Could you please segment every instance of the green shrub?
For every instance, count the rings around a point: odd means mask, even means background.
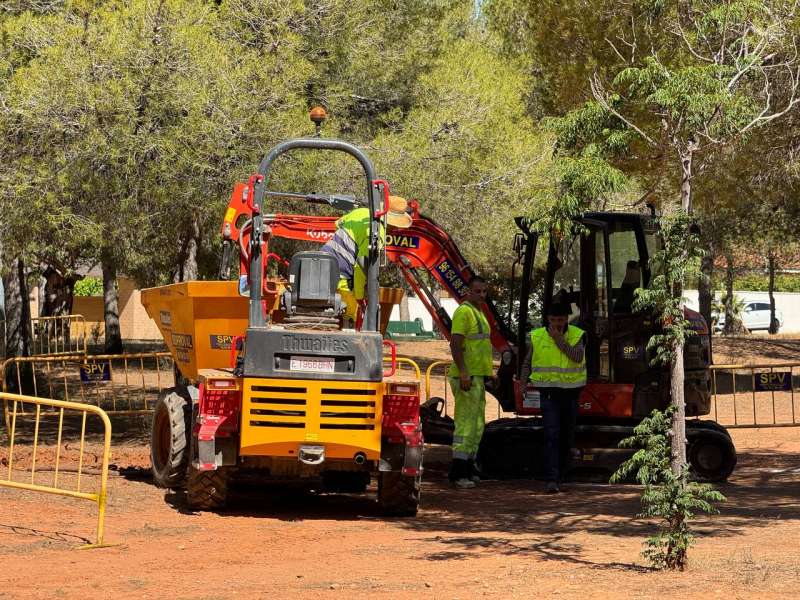
[[[101,296],[103,293],[103,285],[101,279],[96,277],[85,277],[75,283],[74,292],[74,296],[82,297],[89,296]]]
[[[767,292],[769,279],[767,274],[757,273],[751,273],[734,277],[734,289],[741,291],[758,291]],[[775,278],[775,292],[789,292],[800,293],[800,274],[778,274]],[[724,276],[715,277],[714,286],[716,290],[724,291],[725,285]]]
[[[674,407],[670,406],[665,412],[655,410],[634,429],[634,435],[621,441],[619,446],[625,448],[638,448],[634,455],[621,465],[611,478],[611,483],[619,483],[632,477],[645,488],[641,497],[642,510],[637,516],[643,518],[656,518],[659,523],[659,532],[645,540],[642,554],[655,569],[685,570],[688,550],[692,544],[694,537],[688,524],[697,512],[713,514],[718,512],[714,504],[725,500],[724,496],[710,485],[688,480],[688,466],[678,475],[674,474],[670,465],[671,453],[669,438]]]

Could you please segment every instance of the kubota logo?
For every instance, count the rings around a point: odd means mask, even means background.
[[[307,229],[305,234],[310,238],[316,240],[326,240],[326,241],[330,239],[334,236],[333,232],[324,231]]]

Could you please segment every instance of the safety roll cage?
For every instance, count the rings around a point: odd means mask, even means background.
[[[357,147],[344,141],[315,138],[299,138],[280,143],[265,156],[259,165],[257,175],[252,178],[253,215],[252,232],[250,237],[251,251],[251,262],[250,266],[251,288],[249,312],[249,322],[251,327],[266,327],[266,319],[261,306],[262,296],[262,263],[265,258],[261,252],[260,243],[264,229],[264,220],[261,209],[265,197],[269,171],[277,158],[283,154],[296,149],[310,149],[339,151],[350,155],[357,159],[365,172],[368,206],[370,214],[369,251],[366,276],[367,282],[367,306],[362,329],[368,331],[378,331],[378,223],[376,219],[377,207],[375,186],[376,182],[375,169],[369,158]]]

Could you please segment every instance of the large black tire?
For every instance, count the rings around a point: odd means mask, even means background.
[[[700,429],[716,431],[725,435],[729,438],[731,437],[727,428],[713,420],[703,419],[691,419],[686,421],[686,425],[687,435],[690,436],[694,434],[693,431]]]
[[[737,462],[736,450],[728,433],[710,429],[699,429],[688,435],[687,459],[694,477],[701,480],[711,482],[721,482],[726,480],[734,470]]]
[[[188,471],[186,497],[187,503],[190,508],[197,510],[212,510],[222,508],[226,505],[228,493],[229,469],[221,468],[210,471],[199,471],[191,467]]]
[[[421,476],[404,476],[400,471],[379,472],[378,485],[378,502],[382,513],[387,516],[410,517],[417,515],[420,498]]]
[[[178,489],[185,485],[187,468],[190,459],[192,407],[190,400],[178,393],[174,387],[164,391],[158,400],[154,409],[151,432],[151,460],[153,479],[158,487]]]

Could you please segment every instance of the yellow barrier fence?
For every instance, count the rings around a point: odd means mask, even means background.
[[[28,393],[34,396],[93,405],[112,415],[131,415],[148,413],[154,405],[161,391],[174,385],[174,374],[172,358],[169,352],[147,352],[116,355],[71,355],[10,358],[0,365],[4,392]],[[28,414],[34,409],[23,402],[19,410],[20,414]],[[8,413],[6,409],[6,423],[8,428]]]
[[[452,361],[434,361],[427,367],[425,375],[425,398],[427,402],[431,397],[431,379],[433,371],[438,367],[443,366],[447,368],[452,364]],[[448,393],[448,386],[446,380],[446,369],[442,376],[445,380],[444,391],[444,398],[445,402],[444,407],[444,414],[447,415]]]
[[[440,367],[444,367],[444,371],[442,375],[443,382],[444,416],[448,415],[448,408],[450,388],[447,378],[447,370],[452,363],[450,360],[444,360],[440,361],[435,361],[430,364],[426,370],[425,375],[425,401],[429,400],[432,395],[431,387],[431,382],[434,370]],[[497,408],[497,418],[502,417],[502,408],[498,401]],[[499,365],[494,362],[494,366],[495,372]]]
[[[728,428],[763,427],[783,427],[800,425],[800,390],[798,384],[800,377],[800,362],[789,362],[770,364],[743,364],[711,365],[712,413],[710,417]]]
[[[82,353],[86,355],[88,334],[85,318],[81,315],[67,315],[31,318],[31,353],[35,356],[58,355]]]
[[[394,375],[390,379],[406,378],[404,365],[413,370],[413,378],[417,383],[421,383],[421,370],[417,363],[413,360],[407,357],[396,357],[397,369]],[[384,363],[392,361],[390,357],[383,356]]]
[[[0,487],[4,487],[51,494],[86,500],[96,503],[98,507],[98,517],[95,543],[83,547],[97,547],[103,544],[104,528],[111,435],[111,424],[108,416],[102,409],[90,405],[12,394],[2,392],[0,396],[10,417],[10,425],[5,460],[7,466],[0,469]],[[97,415],[102,425],[103,452],[99,472],[89,472],[85,465],[87,422],[88,415]],[[52,467],[37,470],[37,458],[43,442],[43,426],[41,420],[43,409],[56,411],[58,415],[58,425],[54,432],[50,427],[47,434],[50,438],[55,437],[55,454]],[[72,421],[75,416],[80,418],[80,439],[78,455],[74,456],[74,449],[62,448],[65,422]],[[99,475],[99,482],[93,491],[87,491],[86,477]],[[32,419],[17,410],[24,405],[36,407]],[[33,429],[31,442],[25,439]]]

